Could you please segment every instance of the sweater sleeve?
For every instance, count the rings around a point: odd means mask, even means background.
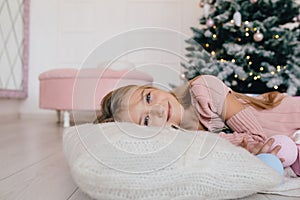
[[[259,142],[263,142],[267,138],[266,137],[263,132],[263,130],[261,126],[256,119],[251,110],[249,107],[247,107],[231,117],[231,118],[226,121],[227,125],[234,131],[240,134],[235,134],[235,138],[233,137],[229,139],[229,141],[236,140],[234,141],[241,140],[240,137],[245,137],[247,140],[250,146],[252,146],[258,143]]]
[[[194,79],[190,82],[191,88],[190,86],[191,101],[196,113],[199,120],[209,131],[214,131],[218,129],[222,129],[225,125],[224,120],[225,120],[224,111],[225,100],[228,93],[232,90],[225,85],[222,81],[215,77],[210,75],[203,75]]]
[[[225,109],[224,107],[227,94],[232,90],[225,85],[222,81],[217,78],[213,76],[207,75],[203,75],[198,78],[194,79],[191,83],[191,87],[190,91],[192,99],[192,103],[194,107],[199,120],[208,130],[214,132],[219,129],[222,129],[225,125],[225,116],[224,118]],[[248,144],[250,148],[260,142],[262,142],[266,139],[262,128],[249,108],[245,108],[236,114],[226,121],[226,124],[235,132],[232,134],[220,133],[219,135],[234,144],[238,146],[241,144],[244,138],[247,139]]]
[[[227,125],[234,131],[238,132],[239,133],[244,133],[254,136],[258,136],[254,138],[256,138],[260,140],[262,143],[266,138],[266,137],[263,132],[263,130],[261,126],[251,111],[250,107],[247,107],[236,114],[234,115],[226,121]]]

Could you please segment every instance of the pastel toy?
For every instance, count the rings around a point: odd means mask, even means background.
[[[300,148],[299,146],[299,150],[298,154],[299,154],[297,159],[291,166],[291,168],[297,176],[300,176]]]
[[[271,147],[272,148],[273,148],[278,145],[281,145],[281,149],[279,151],[277,155],[278,158],[284,158],[283,166],[286,167],[290,166],[291,165],[296,161],[298,153],[298,150],[296,144],[290,137],[283,135],[276,135],[269,138],[274,138],[275,141],[274,142]]]

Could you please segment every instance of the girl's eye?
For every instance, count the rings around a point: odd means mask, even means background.
[[[146,101],[149,105],[151,98],[151,93],[149,93],[151,92],[147,93],[146,97]]]
[[[144,125],[147,126],[149,125],[149,116],[146,116],[144,120]]]

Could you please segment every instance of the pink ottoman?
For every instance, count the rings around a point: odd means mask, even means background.
[[[150,75],[134,69],[129,69],[117,71],[112,69],[90,68],[84,69],[58,69],[50,70],[40,74],[39,78],[40,84],[39,107],[45,109],[49,109],[56,110],[58,115],[58,120],[60,123],[60,117],[61,111],[64,111],[64,127],[68,127],[70,124],[70,115],[69,111],[77,110],[82,111],[91,111],[100,110],[100,104],[101,100],[106,94],[112,90],[122,86],[132,84],[141,85],[152,84],[153,79]]]

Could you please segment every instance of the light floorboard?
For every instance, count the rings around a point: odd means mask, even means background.
[[[81,191],[81,190],[77,188],[77,189],[68,200],[94,200],[88,196]]]
[[[0,182],[0,200],[70,200],[87,200],[91,199],[80,191],[73,181],[65,158],[63,154],[62,141],[63,128],[59,126],[54,122],[47,119],[19,119],[8,121],[0,121]]]

